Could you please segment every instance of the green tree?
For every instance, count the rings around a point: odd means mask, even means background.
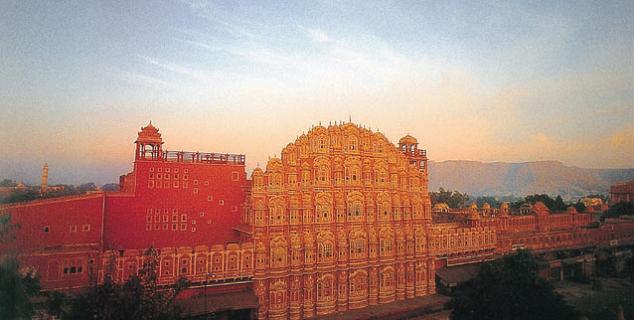
[[[551,210],[560,211],[564,211],[568,208],[567,207],[562,198],[559,194],[554,201],[553,206],[551,209]]]
[[[575,208],[577,212],[584,212],[586,209],[586,207],[584,203],[580,201],[579,201],[573,205]]]
[[[554,206],[555,200],[546,194],[533,194],[535,195],[530,195],[525,197],[525,202],[527,203],[534,204],[537,202],[541,202],[545,204],[551,211]]]
[[[452,307],[451,319],[459,320],[494,319],[560,319],[564,320],[577,318],[577,313],[563,301],[561,297],[554,290],[551,285],[537,275],[537,264],[535,259],[529,251],[520,251],[516,253],[490,263],[483,264],[477,276],[473,279],[459,286],[451,303]]]
[[[159,261],[158,251],[151,247],[144,254],[142,267],[137,275],[132,276],[123,284],[116,283],[109,272],[105,275],[104,283],[95,287],[74,301],[69,317],[73,319],[178,319],[181,311],[173,305],[175,297],[189,284],[184,278],[179,279],[175,285],[165,288],[159,287],[157,270]]]
[[[90,183],[85,183],[80,185],[75,188],[77,192],[82,193],[93,191],[97,190],[97,186],[92,182],[88,182]]]
[[[2,179],[4,180],[0,181],[0,187],[15,187],[17,185],[14,180],[8,179]]]
[[[0,319],[29,319],[33,315],[35,311],[30,299],[38,293],[40,289],[39,280],[36,275],[35,270],[25,267],[21,267],[15,253],[11,247],[12,243],[15,239],[14,232],[19,226],[11,223],[11,216],[7,214],[0,215],[0,312]]]
[[[47,304],[48,314],[56,317],[61,319],[65,318],[67,313],[65,306],[66,306],[65,299],[66,297],[64,293],[53,291],[48,294],[48,299]]]
[[[3,203],[11,203],[22,202],[31,201],[40,198],[40,194],[35,191],[30,189],[25,189],[27,190],[15,190],[7,197],[3,199],[2,200]]]
[[[448,206],[451,208],[464,208],[469,200],[469,196],[465,193],[461,193],[457,191],[454,191],[449,198],[447,202]]]
[[[0,319],[30,319],[35,311],[33,305],[30,301],[30,298],[36,295],[40,289],[39,281],[34,270],[27,268],[21,268],[18,261],[15,257],[5,257],[0,263]]]
[[[481,196],[476,198],[476,202],[479,208],[480,206],[480,208],[485,204],[483,203],[487,203],[492,206],[490,207],[498,208],[501,204],[501,203],[497,198],[489,196]]]
[[[612,216],[630,215],[634,215],[634,202],[626,202],[622,201],[624,202],[619,202],[609,207],[608,213]]]
[[[15,238],[14,231],[20,226],[15,224],[11,223],[11,215],[7,214],[2,214],[0,217],[0,247],[5,247],[8,249],[10,244]],[[5,256],[7,254],[6,249],[3,251]]]
[[[446,190],[442,187],[436,192],[430,192],[430,198],[432,206],[438,203],[445,203],[451,208],[463,208],[468,203],[469,197],[466,193],[462,193],[458,191],[454,191]]]
[[[104,184],[101,188],[102,191],[119,191],[120,189],[120,185],[117,183],[111,183],[107,184]]]

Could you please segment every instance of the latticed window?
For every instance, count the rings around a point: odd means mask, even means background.
[[[333,247],[332,243],[328,242],[324,243],[320,243],[318,246],[319,248],[318,257],[320,262],[329,261],[332,259],[333,251]]]
[[[352,258],[356,258],[364,256],[365,250],[365,241],[362,237],[358,239],[352,239],[350,242],[350,255]]]
[[[358,148],[358,141],[356,137],[354,136],[350,136],[348,140],[348,151],[356,151]]]
[[[214,272],[218,272],[222,271],[222,258],[221,254],[214,254],[213,259],[213,270]]]
[[[237,257],[235,254],[231,254],[233,255],[230,255],[228,265],[228,270],[232,270],[233,271],[237,270]]]
[[[189,263],[188,258],[184,258],[182,259],[181,260],[180,273],[183,274],[188,274],[189,272],[188,273],[189,267],[188,269]]]
[[[387,255],[391,253],[392,251],[392,240],[390,239],[381,239],[380,242],[380,254],[383,255]]]
[[[271,266],[274,267],[284,267],[286,264],[286,250],[284,247],[278,246],[271,249]]]

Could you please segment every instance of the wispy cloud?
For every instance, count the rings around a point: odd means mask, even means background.
[[[177,87],[174,83],[168,82],[158,78],[138,73],[134,72],[126,71],[119,71],[114,75],[118,78],[127,81],[131,83],[138,84],[148,87],[153,88],[171,88],[173,89]]]
[[[325,32],[319,29],[315,28],[304,28],[304,27],[300,25],[300,29],[305,31],[306,32],[308,37],[313,41],[319,43],[323,43],[334,42],[334,40]]]
[[[184,1],[189,7],[192,14],[198,17],[203,18],[215,24],[222,26],[228,32],[237,37],[255,38],[258,36],[247,27],[245,27],[246,21],[233,21],[237,18],[227,18],[231,16],[226,13],[218,6],[214,5],[214,3],[206,1]]]

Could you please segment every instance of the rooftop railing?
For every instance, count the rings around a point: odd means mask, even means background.
[[[427,153],[425,149],[417,149],[405,150],[401,149],[402,152],[406,154],[408,154],[412,156],[419,156],[426,157]]]
[[[222,164],[236,164],[245,165],[245,155],[232,154],[224,153],[208,153],[198,152],[176,151],[163,151],[162,160],[170,162],[184,162],[199,163]]]

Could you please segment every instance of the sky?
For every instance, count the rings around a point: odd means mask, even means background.
[[[249,171],[278,154],[285,145],[315,125],[351,119],[355,123],[383,132],[393,143],[407,133],[415,136],[433,161],[453,159],[514,162],[558,160],[567,165],[594,168],[634,168],[634,1],[286,1],[0,1],[0,177],[38,183],[42,163],[48,162],[50,183],[117,182],[119,175],[131,171],[136,133],[150,121],[162,131],[165,149],[246,154]]]

